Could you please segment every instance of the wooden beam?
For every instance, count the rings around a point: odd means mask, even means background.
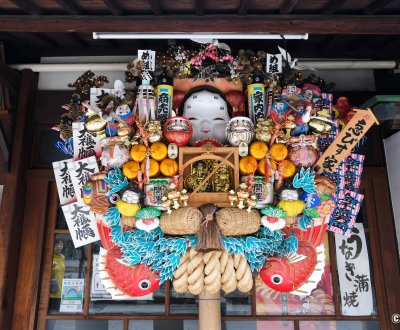
[[[240,0],[240,3],[238,11],[238,15],[243,16],[247,15],[247,12],[250,4],[250,0]]]
[[[44,43],[49,46],[53,48],[59,48],[60,46],[60,44],[48,36],[46,33],[39,32],[37,33],[30,33],[30,35]]]
[[[23,0],[9,0],[16,5],[21,9],[27,13],[33,15],[40,15],[44,14],[44,12],[41,8],[31,1]]]
[[[330,15],[335,13],[343,4],[346,0],[330,0],[324,7],[322,10],[322,14],[325,15]]]
[[[13,47],[20,48],[25,48],[27,47],[27,43],[16,35],[14,32],[14,34],[5,32],[1,32],[0,35],[0,39],[8,44],[12,45]]]
[[[103,0],[104,4],[106,5],[108,9],[113,15],[118,15],[116,16],[123,15],[123,12],[119,5],[117,4],[116,0]]]
[[[86,48],[89,46],[88,42],[82,38],[79,34],[80,33],[73,32],[69,32],[71,33],[67,33],[67,37],[68,36],[75,42],[81,46],[81,47]]]
[[[196,15],[200,16],[204,15],[205,11],[205,1],[203,0],[196,0]]]
[[[94,31],[122,32],[161,32],[227,32],[250,33],[262,32],[277,33],[341,34],[379,34],[396,35],[400,34],[400,15],[379,15],[374,16],[360,15],[336,15],[332,16],[318,15],[250,15],[243,17],[236,15],[206,15],[202,16],[188,15],[167,15],[160,17],[149,15],[102,16],[100,21],[99,16],[89,15],[76,16],[50,15],[42,16],[2,15],[0,19],[0,31],[13,32],[86,32],[90,33]]]
[[[68,13],[72,15],[79,15],[83,13],[82,9],[77,6],[72,0],[56,0],[57,3]]]
[[[0,84],[4,85],[6,87],[12,92],[16,94],[19,88],[21,81],[21,77],[19,73],[16,70],[12,69],[7,65],[3,63],[0,63]]]
[[[163,15],[163,11],[161,5],[160,0],[148,0],[148,2],[155,16],[159,16]]]
[[[363,13],[366,15],[369,15],[374,14],[385,7],[394,0],[376,0],[371,2],[370,2],[368,6],[364,9]]]
[[[286,0],[285,2],[280,9],[280,13],[283,15],[287,15],[291,13],[296,5],[297,5],[298,1],[299,0]]]
[[[371,38],[366,38],[365,36],[361,36],[357,38],[349,43],[345,48],[347,51],[354,52],[364,48],[368,46],[371,42]]]

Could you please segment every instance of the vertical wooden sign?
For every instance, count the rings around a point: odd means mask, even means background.
[[[375,124],[379,125],[378,121],[370,109],[365,110],[357,109],[353,109],[357,112],[355,114],[341,132],[316,163],[316,165],[319,169],[329,173],[335,173],[338,166],[351,152],[354,147],[367,132],[372,125]]]

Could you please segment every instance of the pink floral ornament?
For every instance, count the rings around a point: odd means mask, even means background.
[[[331,200],[325,200],[327,201],[322,201],[317,207],[317,212],[320,217],[326,217],[330,216],[333,211],[335,207],[335,203]]]

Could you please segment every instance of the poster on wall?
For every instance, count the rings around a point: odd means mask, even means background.
[[[337,261],[341,298],[341,306],[342,314],[348,316],[356,316],[369,315],[373,314],[373,301],[370,272],[369,259],[364,230],[362,223],[356,223],[353,229],[353,234],[349,237],[344,237],[340,233],[335,233],[335,241]]]
[[[84,204],[79,202],[73,203],[62,207],[65,218],[73,241],[75,248],[77,248],[94,242],[100,240],[94,213],[90,212],[90,207]]]
[[[112,296],[111,295],[106,289],[106,288],[101,281],[99,271],[100,256],[98,254],[94,254],[93,257],[92,267],[93,267],[91,282],[91,290],[90,292],[91,300],[112,300]]]
[[[62,291],[60,308],[60,312],[71,312],[75,313],[78,312],[82,312],[83,308],[84,281],[84,279],[63,279]]]
[[[75,190],[72,182],[69,170],[69,166],[73,166],[74,160],[72,159],[65,160],[52,163],[57,187],[60,204],[63,206],[77,201]]]

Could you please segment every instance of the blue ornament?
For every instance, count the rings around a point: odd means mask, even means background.
[[[300,196],[300,200],[304,201],[306,204],[307,208],[314,208],[318,206],[321,202],[320,198],[317,195],[308,193],[309,192],[305,192]]]

